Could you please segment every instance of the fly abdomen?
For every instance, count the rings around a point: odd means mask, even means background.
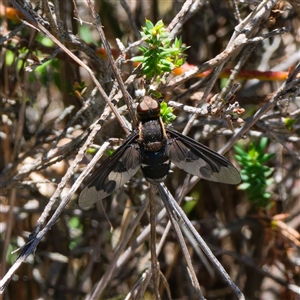
[[[144,150],[142,156],[142,163],[141,167],[144,174],[144,175],[149,182],[153,182],[155,183],[162,182],[166,177],[169,171],[170,167],[170,163],[169,159],[166,155],[165,153],[165,149],[164,147],[158,151],[150,151]]]

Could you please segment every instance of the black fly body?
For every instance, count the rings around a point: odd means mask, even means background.
[[[87,207],[98,201],[105,198],[121,187],[135,175],[140,167],[145,177],[149,182],[156,183],[162,182],[166,178],[170,168],[170,161],[179,168],[193,175],[212,181],[229,184],[238,184],[241,180],[239,172],[226,158],[189,137],[185,136],[178,132],[165,126],[160,116],[160,105],[158,101],[149,96],[145,96],[137,108],[137,115],[140,122],[139,127],[130,134],[122,146],[119,147],[114,154],[107,158],[88,180],[79,198],[79,204],[82,208]]]

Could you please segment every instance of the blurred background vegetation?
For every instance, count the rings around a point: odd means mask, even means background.
[[[0,3],[0,113],[0,229],[1,277],[5,275],[18,256],[18,252],[12,252],[24,245],[58,184],[72,163],[82,142],[80,138],[103,112],[105,105],[103,98],[94,91],[94,84],[86,71],[76,63],[47,36],[32,27],[30,18],[23,26],[24,14],[15,10],[8,0]],[[184,211],[234,281],[249,299],[299,299],[300,269],[299,257],[300,239],[300,173],[299,169],[300,135],[300,103],[298,83],[249,129],[226,155],[241,171],[243,182],[237,187],[200,180],[191,187],[182,204]],[[140,173],[112,196],[88,210],[80,210],[77,202],[80,189],[76,192],[56,223],[40,242],[35,252],[20,266],[3,294],[3,299],[83,299],[99,281],[110,264],[116,245],[128,228],[147,193],[145,180]],[[289,26],[290,31],[282,35],[275,35],[254,45],[241,69],[250,71],[248,79],[241,76],[236,79],[241,85],[235,99],[246,112],[230,122],[212,115],[198,116],[188,135],[215,150],[225,145],[233,134],[229,126],[236,132],[264,106],[280,88],[288,71],[299,62],[300,22],[296,1],[274,1],[275,5],[257,31],[259,36],[276,29]],[[91,13],[86,1],[32,1],[31,4],[41,23],[58,25],[47,28],[56,38],[93,70],[108,96],[116,85]],[[179,33],[185,45],[190,47],[186,50],[187,69],[213,59],[225,49],[241,19],[246,19],[261,1],[212,1],[198,1],[197,11],[185,21]],[[139,33],[147,18],[154,23],[162,19],[167,27],[183,6],[184,1],[126,1],[132,17],[125,11],[125,1],[96,0],[94,6],[100,17],[104,32],[116,59],[119,54],[117,39],[127,46],[140,39]],[[175,234],[171,230],[159,256],[160,268],[167,280],[173,299],[196,299]],[[124,299],[149,265],[150,239],[146,239],[121,268],[116,271],[99,299]],[[187,240],[199,282],[207,299],[234,299],[234,295],[210,264],[206,265]],[[115,119],[110,115],[94,141],[94,145],[74,171],[60,197],[66,194],[92,157],[94,149],[110,138],[126,138],[125,134]],[[195,77],[163,93],[165,100],[173,100],[194,107],[204,94],[205,87],[189,89],[206,78]],[[180,195],[186,174],[175,167],[166,180],[166,185],[175,197]],[[218,79],[200,107],[208,105],[227,83],[228,75]],[[177,119],[171,124],[181,132],[191,117],[190,113],[176,109]],[[136,238],[149,223],[148,212],[142,219],[128,246],[133,245]],[[133,72],[133,64],[127,61],[119,67],[124,82]],[[241,51],[230,58],[223,71],[234,68],[245,52]],[[156,226],[159,239],[169,219],[165,218]],[[142,299],[153,299],[153,287],[150,283]],[[255,78],[253,70],[272,71],[271,75]],[[162,282],[160,292],[162,299],[169,299]],[[127,56],[141,55],[136,46]],[[56,203],[51,209],[50,218],[60,203]],[[134,98],[132,83],[127,89]],[[158,212],[163,208],[158,198],[157,205]],[[123,109],[123,113],[130,122],[127,111]],[[14,1],[24,6],[23,1]],[[125,104],[120,100],[119,107]]]

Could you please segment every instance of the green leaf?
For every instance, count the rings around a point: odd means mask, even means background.
[[[294,130],[293,125],[295,125],[297,123],[297,119],[285,118],[284,121],[285,127],[289,130],[291,131]]]
[[[246,152],[239,147],[238,146],[234,146],[235,151],[241,156],[248,156],[247,152]]]
[[[263,194],[263,198],[268,199],[271,197],[271,193],[267,192]]]
[[[16,245],[17,244],[16,241],[12,241],[15,239],[11,239],[11,240],[13,243],[14,244],[9,244],[8,247],[6,254],[6,262],[10,265],[12,265],[16,260],[18,256],[18,252],[14,251],[18,248]],[[12,253],[13,252],[15,253]]]
[[[271,159],[277,154],[273,153],[271,154],[264,154],[259,157],[260,164],[261,163],[262,163],[266,162]]]
[[[49,38],[46,36],[39,34],[37,35],[37,39],[43,46],[48,47],[53,47],[55,45],[53,41]]]
[[[268,140],[266,137],[262,137],[264,138],[261,138],[259,145],[257,149],[258,152],[261,153],[262,153],[265,148],[267,144]]]
[[[13,52],[9,50],[6,50],[5,61],[6,65],[8,66],[12,65],[13,61],[14,63],[15,56]]]
[[[81,222],[79,218],[77,217],[71,217],[69,220],[69,225],[71,228],[75,228],[79,227],[80,224],[81,226]]]
[[[168,60],[164,59],[161,59],[161,63],[166,66],[173,67],[173,63]]]
[[[243,174],[241,173],[241,174],[242,181],[246,182],[249,181],[250,177],[248,174]]]
[[[157,91],[150,90],[149,93],[150,91],[151,96],[152,96],[159,99],[160,98],[162,97],[162,94]]]
[[[134,56],[136,57],[132,57],[130,60],[133,62],[145,62],[146,58],[143,56]]]
[[[246,190],[246,189],[250,188],[251,184],[250,186],[250,183],[245,182],[241,184],[238,186],[238,189],[242,190]]]
[[[90,29],[90,27],[84,24],[83,23],[80,27],[79,25],[79,34],[80,38],[86,42],[88,44],[92,44],[96,41],[95,40],[93,36],[93,32]]]
[[[145,26],[147,30],[151,30],[154,26],[152,22],[151,21],[146,19],[146,21]]]
[[[95,154],[97,151],[97,149],[93,148],[89,148],[91,147],[87,148],[86,153],[91,154]]]
[[[266,171],[264,171],[264,177],[266,177],[266,178],[272,175],[273,171],[274,170],[270,169]]]
[[[196,200],[191,200],[193,201],[188,201],[184,204],[183,209],[186,215],[187,215],[193,210],[196,205],[198,201]]]

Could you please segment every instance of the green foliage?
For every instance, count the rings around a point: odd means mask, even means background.
[[[84,40],[87,44],[91,44],[95,43],[95,40],[93,36],[93,32],[90,29],[90,27],[84,24],[82,24],[79,28],[79,32],[80,38]]]
[[[189,215],[195,207],[198,202],[198,200],[191,200],[186,202],[185,203],[183,207],[183,209],[186,215]],[[198,197],[196,198],[198,199]]]
[[[70,218],[68,223],[69,227],[70,237],[71,238],[69,248],[72,249],[76,248],[80,243],[82,240],[83,226],[79,217],[75,216]]]
[[[166,102],[163,101],[160,105],[160,112],[162,119],[165,124],[169,124],[171,122],[176,119],[176,117],[173,113],[173,108],[168,106]]]
[[[234,147],[237,154],[235,156],[239,164],[242,168],[241,175],[243,182],[238,188],[247,192],[250,201],[257,207],[267,207],[269,204],[269,200],[271,196],[271,193],[266,191],[267,187],[273,182],[273,178],[269,177],[272,175],[273,171],[272,169],[265,165],[269,160],[275,156],[275,153],[269,154],[264,153],[265,148],[267,144],[268,140],[267,138],[262,138],[258,145],[251,143],[247,152],[237,146]]]
[[[114,150],[108,149],[107,148],[106,152],[108,156],[111,156],[114,152]]]
[[[39,41],[43,46],[48,47],[53,47],[55,44],[50,38],[41,34],[38,34],[37,37],[37,41]]]
[[[12,265],[16,260],[18,256],[18,252],[15,252],[16,249],[17,251],[16,242],[16,241],[13,237],[11,243],[12,244],[9,244],[6,255],[6,262],[10,265]]]
[[[134,62],[140,62],[143,75],[145,75],[147,79],[149,79],[155,76],[160,76],[166,72],[170,72],[174,69],[182,65],[185,61],[183,52],[188,48],[186,47],[182,47],[182,43],[181,39],[175,39],[174,43],[170,43],[173,41],[169,37],[169,33],[164,27],[164,23],[160,20],[154,26],[151,21],[147,20],[146,21],[145,27],[142,27],[141,35],[146,44],[145,46],[140,46],[139,49],[143,54],[142,56],[137,56],[130,59]]]
[[[15,59],[14,54],[12,51],[8,50],[6,50],[6,56],[5,61],[6,65],[11,66],[14,60]]]
[[[94,155],[97,151],[97,149],[90,147],[88,148],[87,148],[86,152],[87,154],[91,154]]]
[[[297,122],[297,120],[296,119],[286,118],[284,120],[285,127],[290,131],[293,131],[294,129],[294,127],[293,127]]]
[[[51,81],[52,80],[59,89],[61,89],[63,84],[61,78],[60,65],[60,61],[56,58],[51,59],[51,60],[44,62],[40,65],[35,68],[33,72],[30,72],[29,77],[29,83],[33,83],[37,81],[41,82],[44,86],[48,86]]]
[[[6,50],[5,57],[5,62],[7,66],[11,66],[14,64],[15,64],[18,71],[23,67],[24,59],[27,55],[29,51],[26,47],[21,47],[23,48],[18,49],[18,51],[14,51]],[[12,45],[13,47],[13,44]]]

